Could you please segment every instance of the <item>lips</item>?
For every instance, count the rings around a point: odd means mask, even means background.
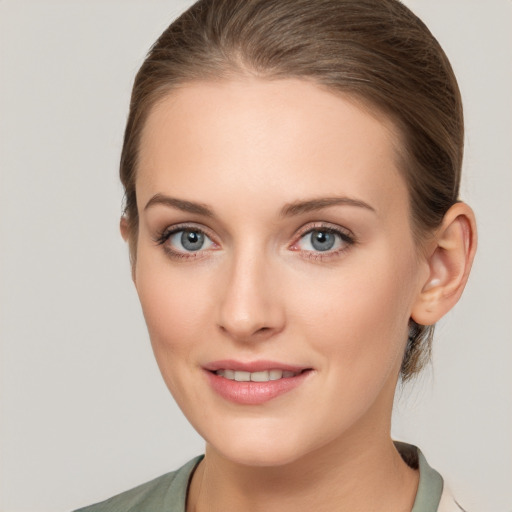
[[[265,382],[278,380],[284,378],[291,378],[296,376],[301,372],[295,372],[287,370],[277,369],[266,370],[254,372],[242,371],[238,371],[230,369],[221,369],[214,372],[218,375],[227,379],[242,382],[246,382],[250,381],[255,382]]]
[[[243,405],[259,405],[291,391],[301,385],[312,372],[311,368],[300,367],[269,361],[261,361],[246,363],[230,360],[212,362],[204,367],[210,385],[215,392],[228,401]]]

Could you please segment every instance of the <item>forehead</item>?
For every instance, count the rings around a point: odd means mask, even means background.
[[[269,200],[277,188],[283,201],[293,201],[299,197],[330,193],[363,195],[381,203],[400,193],[406,193],[404,183],[397,167],[399,138],[391,120],[348,97],[333,93],[310,82],[290,79],[270,81],[252,78],[243,80],[187,84],[172,92],[156,105],[148,117],[141,139],[137,180],[137,192],[141,200],[151,194],[164,192],[169,189],[189,196],[193,184],[195,193],[204,195],[204,201],[215,197],[217,189],[236,194],[242,189],[265,195]]]

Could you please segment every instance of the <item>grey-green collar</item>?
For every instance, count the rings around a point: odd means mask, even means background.
[[[420,475],[418,488],[414,504],[411,512],[437,512],[443,489],[443,480],[440,474],[429,465],[422,453],[417,447],[406,443],[399,442],[395,442],[395,446],[407,463],[412,467],[419,470]],[[186,497],[188,486],[187,485],[194,470],[204,456],[200,456],[190,461],[178,471],[176,477],[168,491],[174,498],[165,503],[173,504],[169,512],[185,512]]]
[[[411,512],[437,512],[443,489],[443,480],[440,474],[429,465],[421,451],[415,446],[405,443],[399,442],[395,442],[395,446],[402,456],[402,457],[409,465],[415,469],[419,469],[419,483],[414,504]]]

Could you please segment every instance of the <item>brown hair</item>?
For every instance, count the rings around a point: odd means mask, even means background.
[[[344,92],[383,112],[394,122],[402,136],[401,168],[409,190],[413,230],[418,241],[441,223],[445,213],[458,199],[463,150],[463,118],[460,94],[450,63],[439,44],[422,21],[397,0],[199,0],[170,25],[151,48],[135,79],[121,157],[120,176],[125,189],[125,216],[128,226],[132,264],[135,260],[138,224],[135,184],[139,143],[145,121],[152,107],[175,87],[191,82],[252,74],[266,79],[297,78],[310,80],[331,90]],[[411,320],[410,334],[401,370],[402,380],[407,380],[421,369],[430,356],[433,326],[421,326]]]

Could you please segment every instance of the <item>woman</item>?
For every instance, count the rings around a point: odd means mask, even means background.
[[[133,276],[157,361],[167,386],[188,419],[206,441],[206,453],[176,471],[85,510],[185,510],[448,511],[461,509],[443,489],[443,481],[416,447],[393,442],[389,433],[395,385],[416,375],[428,359],[434,324],[456,304],[466,284],[476,247],[475,220],[470,207],[458,200],[463,140],[462,107],[456,81],[445,54],[423,23],[396,0],[218,0],[197,2],[164,32],[151,50],[135,80],[121,161],[121,177],[126,193],[126,208],[120,231],[129,244]]]

